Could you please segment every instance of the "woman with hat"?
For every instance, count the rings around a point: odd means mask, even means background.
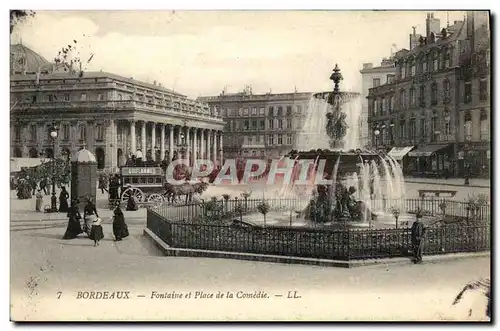
[[[79,234],[83,233],[83,230],[81,228],[80,221],[81,217],[78,206],[78,200],[72,200],[71,205],[67,214],[67,215],[69,219],[67,228],[65,233],[63,237],[63,239],[72,239],[76,238]]]
[[[128,236],[129,236],[128,228],[126,222],[125,224],[125,219],[119,203],[116,204],[116,209],[114,210],[113,225],[113,233],[115,237],[115,241],[120,241]]]

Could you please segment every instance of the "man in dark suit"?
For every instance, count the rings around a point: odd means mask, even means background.
[[[419,213],[417,213],[417,219],[413,224],[411,230],[411,237],[413,253],[414,261],[417,264],[422,262],[422,257],[424,244],[425,228],[421,220],[422,215]]]

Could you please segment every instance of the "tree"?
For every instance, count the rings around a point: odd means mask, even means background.
[[[25,20],[30,17],[34,17],[36,13],[34,11],[28,10],[10,10],[10,33],[11,35],[13,31],[15,26],[19,23]]]
[[[60,187],[69,184],[71,171],[69,163],[65,160],[61,159],[56,159],[46,162],[42,160],[42,164],[37,167],[35,171],[35,180],[38,182],[45,178],[49,178],[55,182],[56,186]]]
[[[268,203],[264,201],[262,201],[257,207],[258,211],[263,215],[264,219],[264,228],[266,225],[266,216],[270,209],[270,207]]]

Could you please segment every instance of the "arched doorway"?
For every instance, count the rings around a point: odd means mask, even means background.
[[[52,148],[47,148],[45,151],[45,158],[49,158],[50,159],[54,157],[54,153]]]
[[[29,151],[29,157],[32,158],[37,158],[39,157],[38,152],[39,151],[35,148],[31,148]]]
[[[104,169],[105,165],[105,154],[104,150],[100,147],[97,147],[95,150],[95,154],[97,162],[97,168],[100,169]]]
[[[125,163],[123,159],[123,150],[120,148],[118,148],[117,151],[117,163],[118,167],[124,166],[125,164]]]
[[[22,153],[21,149],[16,147],[15,149],[14,147],[13,153],[13,157],[17,158],[21,158],[22,157]]]

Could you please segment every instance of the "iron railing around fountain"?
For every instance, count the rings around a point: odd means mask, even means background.
[[[222,219],[227,219],[258,212],[258,205],[264,200],[261,198],[239,198],[230,200],[219,199],[215,202],[207,201],[177,206],[173,206],[166,203],[160,206],[154,207],[154,211],[164,218],[172,222],[180,222],[189,223],[207,214],[207,209],[211,209],[209,213]],[[373,201],[371,206],[375,211],[380,210],[389,210],[394,207],[399,208],[401,213],[415,214],[418,210],[425,216],[447,216],[467,219],[472,218],[484,220],[490,220],[490,205],[482,205],[476,210],[470,210],[470,206],[467,202],[442,199],[399,199],[395,200],[383,199]],[[303,199],[291,198],[264,198],[270,207],[270,211],[289,211],[293,212],[305,209],[308,201]]]

